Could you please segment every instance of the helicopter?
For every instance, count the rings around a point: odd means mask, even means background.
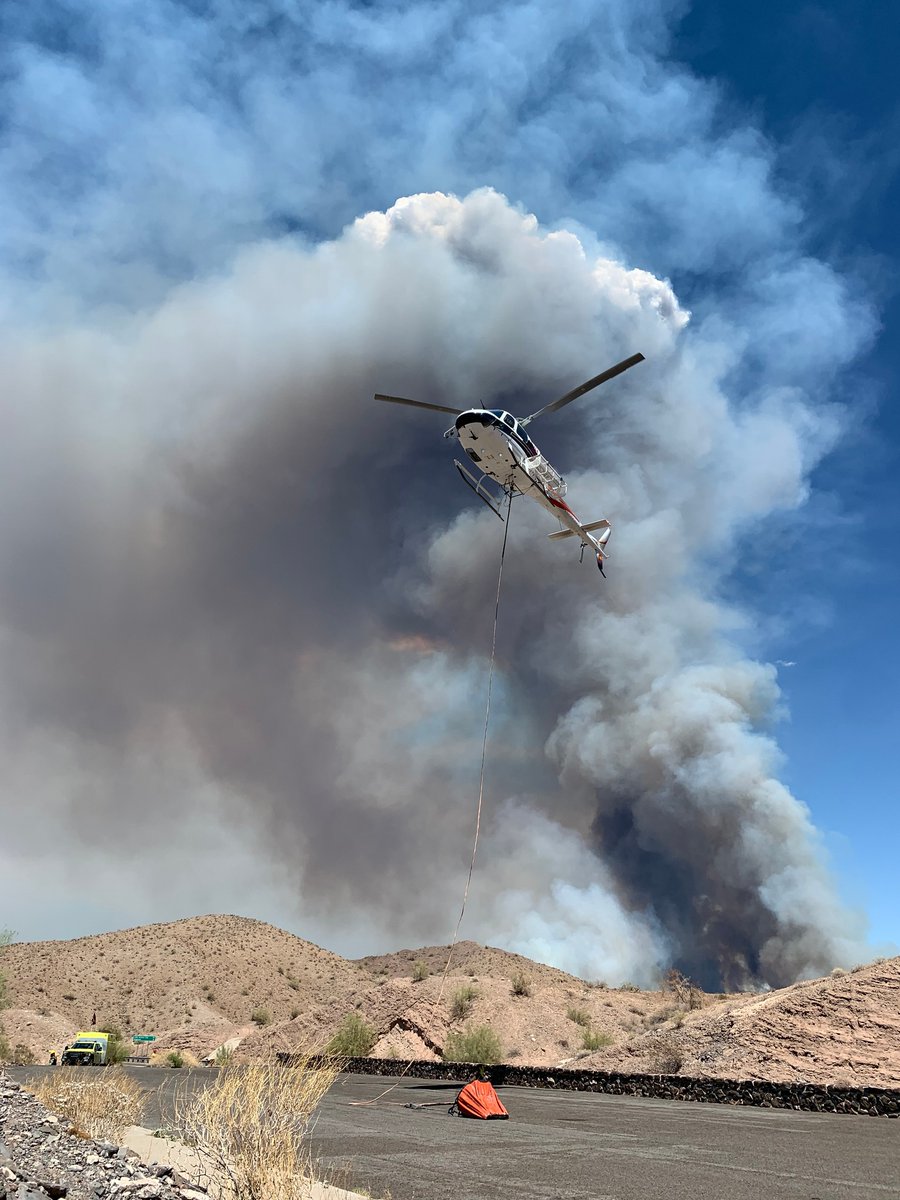
[[[474,464],[475,471],[455,458],[454,463],[464,481],[497,516],[503,519],[500,505],[504,496],[510,499],[516,494],[530,496],[557,518],[564,528],[548,535],[551,539],[580,538],[582,559],[586,548],[594,551],[601,574],[612,527],[608,519],[583,524],[565,501],[567,487],[564,479],[541,453],[526,431],[531,422],[549,413],[554,412],[644,360],[643,354],[637,353],[588,380],[526,418],[517,419],[505,410],[474,408],[464,410],[376,392],[374,400],[453,414],[456,422],[443,435],[446,439],[457,438],[470,463]],[[499,484],[500,494],[493,490]]]

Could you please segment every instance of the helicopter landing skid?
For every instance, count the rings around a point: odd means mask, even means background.
[[[462,463],[454,459],[454,463],[464,481],[487,506],[503,521],[503,515],[498,506],[502,501],[500,497],[493,495],[487,486],[486,481],[490,477],[484,474],[477,479]],[[496,487],[501,487],[501,496],[505,497],[508,493],[501,486],[492,480]]]

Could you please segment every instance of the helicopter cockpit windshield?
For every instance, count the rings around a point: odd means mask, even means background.
[[[513,416],[504,410],[486,410],[497,419],[498,423],[508,431],[525,450],[528,455],[532,456],[538,453],[537,448]]]

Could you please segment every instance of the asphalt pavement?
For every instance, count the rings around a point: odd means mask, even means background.
[[[724,1106],[509,1087],[497,1089],[510,1113],[510,1121],[474,1121],[446,1115],[458,1086],[408,1079],[370,1105],[357,1103],[377,1098],[393,1081],[376,1077],[342,1075],[321,1105],[313,1133],[313,1150],[325,1173],[341,1186],[365,1188],[374,1197],[390,1196],[392,1200],[688,1200],[900,1200],[900,1120]],[[214,1077],[214,1070],[174,1071],[130,1065],[129,1072],[149,1089],[145,1125],[165,1128],[175,1090],[188,1094]],[[35,1068],[19,1068],[9,1072],[19,1079],[35,1074]],[[405,1104],[441,1101],[440,1106],[412,1110]]]

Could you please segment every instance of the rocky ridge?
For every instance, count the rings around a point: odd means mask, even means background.
[[[143,1164],[133,1152],[110,1142],[82,1138],[72,1133],[70,1123],[52,1114],[33,1096],[0,1072],[0,1200],[59,1200],[64,1197],[77,1200],[207,1200],[206,1192],[168,1166]]]

